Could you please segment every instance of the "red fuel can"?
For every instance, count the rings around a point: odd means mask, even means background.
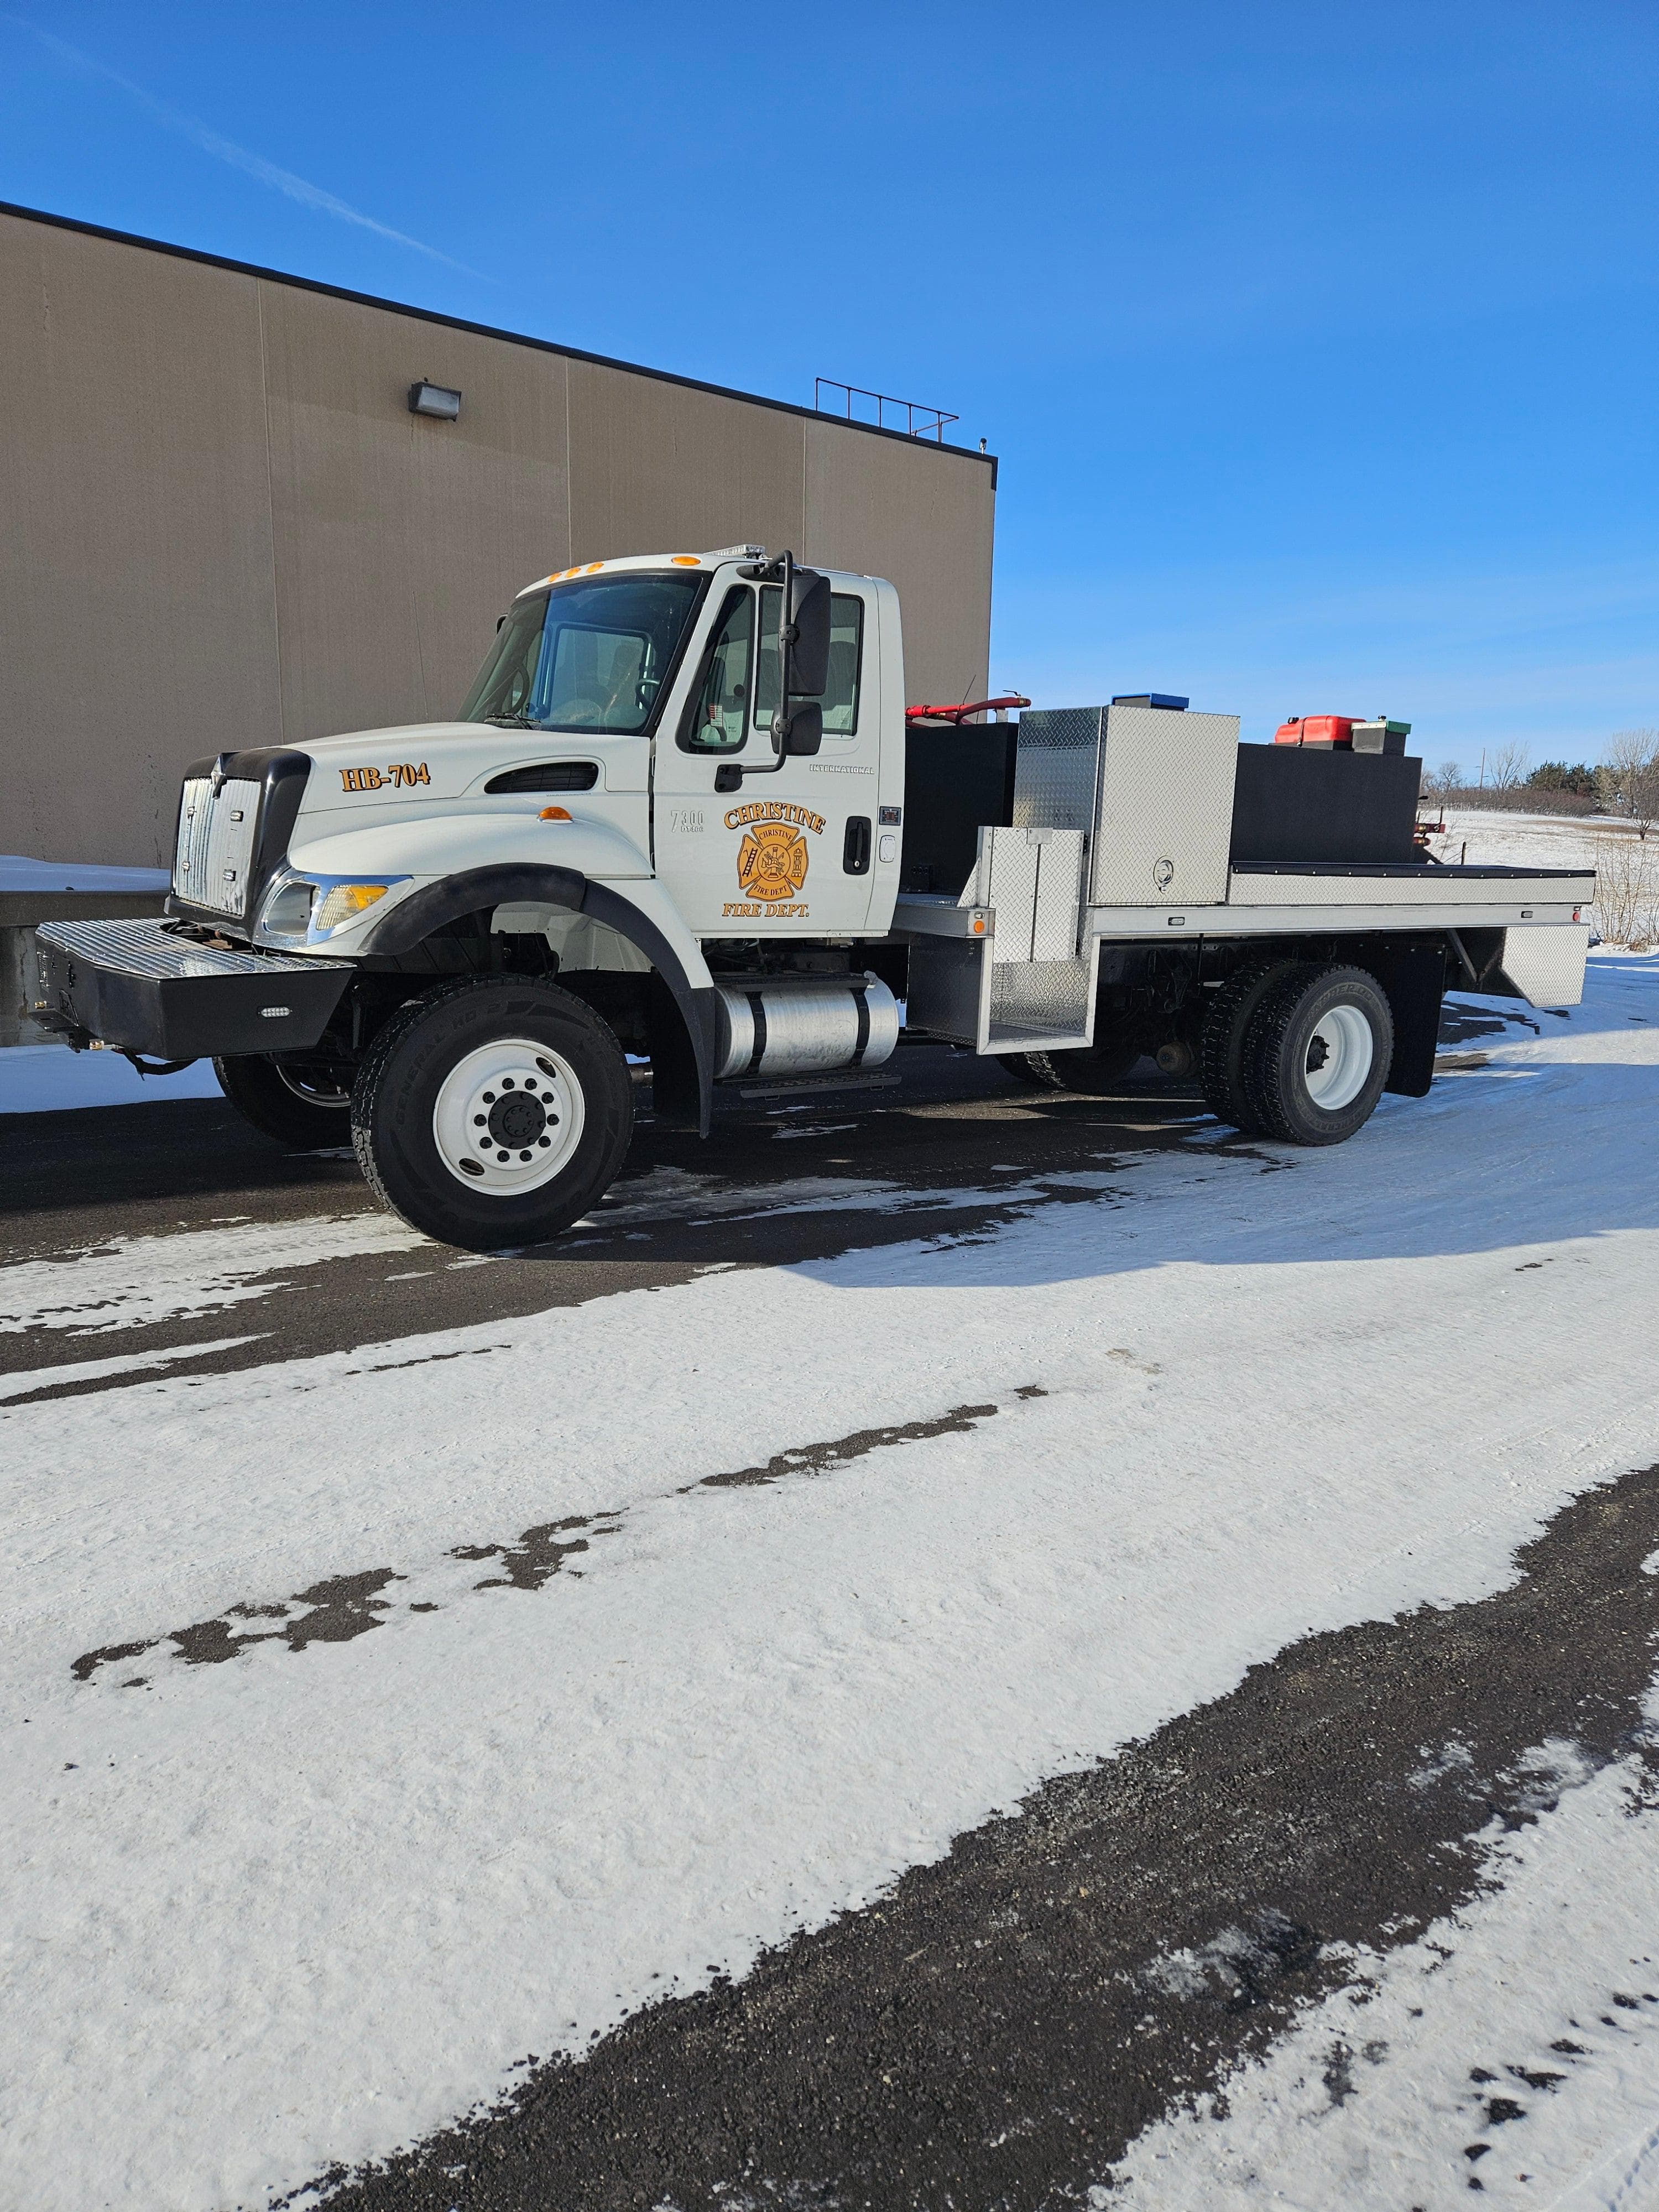
[[[1275,733],[1275,744],[1351,747],[1354,724],[1360,718],[1335,715],[1314,715],[1291,718],[1280,725]]]

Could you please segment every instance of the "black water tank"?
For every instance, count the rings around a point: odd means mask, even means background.
[[[1407,862],[1421,859],[1413,841],[1423,765],[1419,758],[1278,744],[1243,744],[1238,748],[1231,850],[1233,866]]]

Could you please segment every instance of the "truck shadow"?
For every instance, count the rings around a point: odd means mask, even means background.
[[[896,1086],[722,1103],[709,1140],[642,1120],[623,1176],[592,1214],[558,1240],[413,1291],[374,1260],[328,1262],[295,1289],[353,1304],[374,1287],[376,1328],[392,1335],[491,1314],[534,1311],[728,1266],[804,1267],[847,1287],[908,1279],[1011,1285],[1144,1268],[1175,1259],[1242,1265],[1487,1249],[1607,1234],[1655,1218],[1658,1178],[1628,1136],[1659,1108],[1659,1068],[1633,1058],[1492,1065],[1475,1045],[1552,1034],[1562,1020],[1518,1006],[1449,1000],[1442,1031],[1442,1078],[1426,1101],[1389,1100],[1358,1139],[1329,1151],[1304,1151],[1245,1138],[1208,1116],[1197,1090],[1152,1079],[1148,1065],[1108,1097],[1023,1088],[994,1065],[941,1047],[906,1048]],[[276,1223],[374,1209],[347,1151],[285,1154],[216,1101],[193,1101],[10,1118],[0,1206],[9,1249],[41,1251],[242,1219]],[[362,1341],[362,1310],[339,1317],[342,1340]]]

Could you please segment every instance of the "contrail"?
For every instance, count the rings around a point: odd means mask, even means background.
[[[199,149],[309,209],[335,216],[470,276],[481,275],[441,252],[362,212],[326,191],[225,138],[198,119],[167,106],[131,80],[23,18],[7,12],[0,18],[27,32],[58,58],[72,66],[115,84],[167,127],[186,137]]]

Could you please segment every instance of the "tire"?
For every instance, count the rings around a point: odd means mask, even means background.
[[[542,980],[501,976],[448,982],[399,1010],[375,1036],[353,1091],[350,1115],[353,1141],[362,1173],[380,1201],[428,1237],[469,1250],[489,1251],[541,1243],[570,1225],[599,1200],[621,1166],[632,1133],[632,1085],[622,1050],[610,1027],[571,993]]]
[[[307,1150],[343,1146],[351,1141],[349,1087],[340,1083],[341,1072],[321,1062],[283,1060],[270,1056],[238,1055],[215,1059],[213,1065],[228,1102],[255,1127],[280,1144]]]
[[[1087,1048],[1049,1053],[996,1054],[998,1064],[1018,1080],[1034,1087],[1090,1095],[1105,1091],[1123,1079],[1143,1055],[1143,1048],[1136,1042],[1119,1042]]]
[[[1199,1074],[1206,1105],[1218,1118],[1250,1134],[1266,1134],[1266,1127],[1249,1094],[1247,1078],[1247,1044],[1250,1025],[1266,998],[1297,968],[1307,965],[1283,957],[1259,961],[1236,971],[1216,993],[1206,1015],[1200,1044]]]
[[[1249,1095],[1268,1133],[1286,1142],[1316,1146],[1345,1141],[1369,1119],[1382,1091],[1393,1054],[1394,1028],[1389,1000],[1375,977],[1361,969],[1336,965],[1310,969],[1300,965],[1265,999],[1250,1025],[1246,1050]]]

